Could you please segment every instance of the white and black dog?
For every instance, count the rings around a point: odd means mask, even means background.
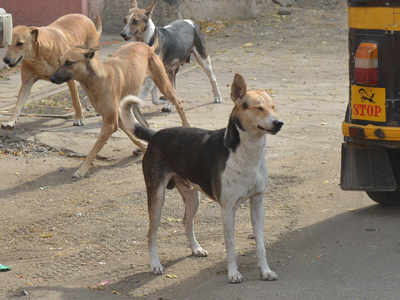
[[[234,237],[234,222],[235,212],[242,201],[250,199],[251,209],[251,219],[256,242],[258,263],[262,280],[276,280],[279,276],[268,267],[264,242],[264,194],[266,190],[267,179],[266,156],[266,134],[277,134],[284,123],[276,119],[274,102],[265,90],[247,90],[246,84],[242,76],[236,73],[231,89],[231,97],[234,103],[227,128],[216,130],[207,130],[196,128],[185,128],[181,127],[164,129],[157,132],[141,126],[135,119],[131,112],[131,107],[141,102],[139,98],[132,96],[125,97],[120,104],[120,116],[125,127],[129,128],[139,138],[149,142],[148,147],[143,158],[143,170],[147,190],[150,225],[148,233],[151,269],[154,274],[161,274],[163,270],[158,254],[156,237],[161,217],[161,210],[164,202],[165,190],[176,186],[185,203],[184,226],[194,256],[208,256],[207,251],[202,248],[196,239],[193,229],[193,220],[199,205],[199,190],[220,204],[221,208],[228,265],[228,275],[230,283],[238,283],[242,281],[242,276],[238,269],[236,259]]]
[[[204,38],[200,31],[199,26],[191,20],[177,20],[164,27],[156,27],[151,18],[152,13],[158,0],[153,0],[152,4],[146,9],[137,8],[137,1],[133,0],[131,8],[128,15],[124,19],[125,25],[120,35],[126,40],[134,39],[134,40],[146,43],[157,48],[156,51],[162,59],[168,74],[169,78],[175,89],[176,85],[176,75],[181,65],[190,61],[190,56],[193,53],[197,61],[205,72],[209,79],[211,84],[215,103],[220,103],[222,99],[213,69],[210,56],[207,55]],[[153,103],[158,104],[158,100],[157,89],[154,85],[151,80],[147,80],[140,94],[140,98],[144,98],[151,90]],[[169,111],[169,103],[167,108],[162,110]]]

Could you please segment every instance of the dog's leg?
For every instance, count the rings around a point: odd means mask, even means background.
[[[145,171],[145,180],[147,189],[148,201],[148,208],[150,221],[148,235],[148,243],[150,258],[150,262],[151,272],[154,274],[159,275],[163,273],[163,267],[161,264],[158,252],[157,239],[157,234],[158,228],[160,224],[161,218],[161,213],[162,207],[164,203],[165,197],[165,189],[169,179],[164,176],[160,175],[158,176],[153,174],[159,174],[160,170],[158,168],[157,171],[152,170],[151,172],[147,173]],[[152,172],[152,176],[148,174]],[[157,178],[153,178],[156,176]]]
[[[151,95],[153,104],[157,105],[165,103],[164,99],[160,98],[159,99],[158,93],[158,89],[154,84],[153,90],[152,88]]]
[[[236,259],[235,246],[234,234],[235,226],[235,218],[236,208],[230,205],[221,207],[222,218],[224,230],[224,238],[227,255],[228,269],[228,277],[230,283],[239,283],[243,281],[242,274],[239,272]]]
[[[169,70],[168,72],[167,70],[168,77],[171,83],[174,90],[175,92],[176,90],[176,85],[175,81],[176,73],[175,74],[174,70]],[[166,105],[162,108],[162,112],[170,112],[172,111],[171,102],[168,101]]]
[[[166,73],[164,66],[161,60],[157,55],[153,53],[149,60],[149,64],[152,78],[156,85],[159,89],[168,99],[170,101],[174,104],[177,110],[182,121],[183,126],[188,127],[190,126],[188,122],[184,111],[182,102],[176,97],[175,93]]]
[[[141,89],[139,94],[138,97],[144,100],[145,100],[149,93],[151,92],[152,100],[153,104],[158,105],[159,103],[158,99],[154,99],[154,97],[153,92],[155,88],[157,90],[153,81],[151,78],[152,77],[147,77],[144,82]]]
[[[207,251],[201,247],[197,240],[195,236],[194,229],[194,217],[198,209],[200,200],[200,193],[196,190],[185,185],[176,180],[176,186],[184,201],[185,205],[184,223],[186,235],[190,244],[191,249],[194,256],[203,257],[209,256],[208,255]]]
[[[21,72],[22,83],[18,95],[15,110],[13,115],[10,119],[10,120],[2,123],[0,127],[10,129],[14,128],[17,120],[20,115],[23,108],[30,94],[32,86],[37,80],[37,78],[30,72],[23,68],[22,67]]]
[[[93,147],[89,153],[86,159],[77,171],[74,173],[73,178],[78,179],[84,177],[87,173],[89,169],[91,164],[94,160],[95,159],[97,154],[103,147],[112,134],[117,130],[116,121],[111,121],[111,120],[104,117],[103,118],[103,123],[100,134]]]
[[[203,60],[199,54],[196,49],[193,49],[193,52],[197,61],[208,77],[210,81],[212,88],[214,96],[214,102],[217,103],[221,103],[222,99],[220,91],[216,80],[216,77],[213,71],[210,55],[209,57],[208,55],[206,60]]]
[[[71,80],[67,82],[71,94],[72,104],[75,114],[73,124],[73,126],[83,126],[83,118],[82,109],[79,97],[78,90],[76,86],[75,80]]]
[[[271,270],[267,262],[266,252],[264,242],[264,199],[262,194],[255,196],[250,199],[251,213],[251,220],[255,237],[256,243],[256,253],[260,270],[262,280],[277,280],[278,278],[277,274]]]
[[[137,138],[133,135],[131,131],[124,126],[122,121],[119,122],[119,127],[120,127],[122,131],[124,131],[132,142],[140,148],[142,152],[145,152],[146,148],[146,146]]]

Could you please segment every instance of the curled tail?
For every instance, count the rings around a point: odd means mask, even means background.
[[[204,37],[201,32],[199,26],[196,24],[194,24],[194,45],[197,51],[203,59],[206,59],[208,55],[205,47],[205,41]]]
[[[125,128],[129,129],[136,137],[145,141],[149,142],[151,138],[155,133],[155,131],[149,128],[148,129],[148,124],[139,109],[139,106],[142,102],[142,100],[136,96],[128,95],[121,100],[119,107],[119,112],[120,118]]]

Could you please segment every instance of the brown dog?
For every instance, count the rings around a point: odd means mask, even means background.
[[[79,45],[84,45],[89,48],[98,46],[98,42],[102,31],[102,25],[100,17],[97,18],[96,25],[86,16],[79,14],[70,14],[64,16],[47,26],[43,27],[38,27],[16,26],[13,31],[12,43],[8,48],[5,56],[3,60],[8,66],[13,67],[22,61],[21,72],[22,84],[18,96],[14,114],[9,121],[1,124],[2,128],[13,128],[31,91],[33,84],[38,80],[49,80],[51,76],[59,66],[59,58],[66,52],[69,47]],[[72,105],[75,112],[74,125],[78,126],[83,125],[82,120],[82,111],[77,89],[73,80],[69,80],[68,84],[72,99]]]
[[[162,62],[155,53],[153,48],[143,43],[128,43],[117,50],[112,57],[103,62],[97,57],[95,49],[70,48],[61,58],[61,66],[51,77],[51,81],[58,84],[72,80],[77,80],[85,90],[91,103],[98,113],[102,116],[103,122],[100,135],[86,160],[74,174],[74,178],[79,178],[85,176],[91,163],[113,133],[120,127],[139,148],[144,151],[145,147],[119,120],[119,103],[122,98],[128,95],[138,95],[146,77],[150,76],[160,90],[176,107],[184,126],[189,126],[181,102],[177,99]],[[134,110],[139,113],[138,106]],[[145,122],[143,117],[141,124]]]

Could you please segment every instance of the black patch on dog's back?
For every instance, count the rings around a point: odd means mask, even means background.
[[[189,180],[193,183],[199,185],[206,194],[210,197],[217,200],[219,197],[221,189],[221,175],[225,168],[228,157],[230,152],[224,141],[225,129],[211,131],[197,128],[188,128],[179,127],[165,129],[158,132],[152,137],[142,164],[148,168],[163,166],[163,171],[176,173],[178,175]],[[156,152],[156,156],[151,154]]]

